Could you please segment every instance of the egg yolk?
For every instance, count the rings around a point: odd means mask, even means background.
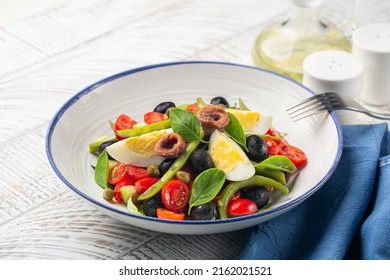
[[[251,111],[237,110],[228,109],[227,111],[230,113],[232,113],[239,121],[244,131],[249,131],[256,126],[260,119],[260,113]]]
[[[141,156],[147,157],[152,156],[156,154],[154,150],[154,148],[161,137],[168,133],[164,130],[159,130],[161,131],[156,131],[141,135],[141,136],[136,137],[132,137],[125,140],[128,148],[133,152]]]
[[[235,167],[236,167],[239,162],[248,162],[247,158],[238,145],[237,145],[224,134],[222,132],[214,141],[211,147],[210,154],[213,160],[215,167],[216,167],[226,172],[231,171]]]

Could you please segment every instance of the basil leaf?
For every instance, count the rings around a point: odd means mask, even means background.
[[[242,127],[238,119],[231,113],[227,112],[228,115],[230,120],[228,124],[225,128],[225,132],[236,142],[241,145],[244,149],[248,151],[247,147],[246,146],[246,139],[243,128]]]
[[[99,155],[95,169],[94,173],[94,177],[96,184],[103,188],[107,187],[109,170],[109,159],[106,150],[102,150],[104,151]]]
[[[193,206],[196,206],[204,204],[212,200],[218,193],[221,189],[225,181],[225,174],[222,170],[215,168],[211,168],[204,171],[196,177],[193,183],[191,190],[189,201],[189,207],[188,214],[190,215],[191,210]]]
[[[171,126],[174,132],[180,135],[185,141],[189,142],[197,140],[202,140],[201,128],[200,123],[197,117],[192,113],[186,110],[179,109],[175,108],[170,111],[169,117],[171,121]]]
[[[290,159],[289,160],[286,156],[280,155],[274,155],[276,156],[271,156],[254,166],[256,170],[257,165],[258,166],[262,166],[270,169],[277,170],[284,172],[293,173],[297,170],[296,166],[292,163]]]

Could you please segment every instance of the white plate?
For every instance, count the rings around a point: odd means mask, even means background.
[[[296,122],[292,122],[285,109],[314,93],[292,80],[271,72],[248,66],[227,63],[211,62],[176,62],[149,66],[131,70],[109,77],[90,86],[78,93],[65,104],[54,117],[49,126],[47,134],[46,147],[48,158],[56,174],[73,190],[106,214],[135,226],[157,231],[180,234],[202,234],[223,232],[237,230],[252,226],[271,219],[288,211],[308,198],[326,182],[337,166],[342,150],[342,137],[340,125],[334,115],[325,113]],[[145,112],[153,110],[156,104],[165,101],[174,101],[177,105],[194,102],[197,97],[201,97],[207,102],[215,96],[225,96],[232,105],[239,97],[253,110],[273,115],[273,125],[277,130],[288,133],[287,139],[290,143],[299,147],[305,152],[308,158],[308,164],[289,185],[291,193],[274,197],[272,207],[262,212],[253,215],[222,220],[208,221],[171,221],[136,215],[128,212],[123,206],[105,201],[102,197],[102,189],[95,184],[91,165],[96,164],[96,157],[88,153],[88,145],[97,137],[104,135],[112,135],[108,121],[113,120],[120,114],[125,113],[138,120],[142,120]]]

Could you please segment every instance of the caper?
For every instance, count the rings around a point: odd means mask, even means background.
[[[176,178],[181,181],[187,184],[189,184],[191,181],[190,174],[188,172],[184,171],[178,171],[176,174]]]
[[[154,164],[151,164],[147,165],[147,171],[148,175],[153,176],[159,177],[160,175],[160,173],[158,165]]]
[[[214,168],[214,164],[210,155],[205,149],[196,149],[192,154],[190,158],[190,162],[195,171],[199,172],[199,173],[210,168]]]
[[[246,140],[246,145],[248,149],[247,156],[248,154],[249,159],[258,162],[262,161],[268,157],[268,147],[266,143],[260,136],[256,135],[250,135]]]
[[[211,99],[210,103],[214,105],[224,105],[226,107],[230,107],[228,101],[223,97],[219,96],[217,97],[213,97],[215,98]]]
[[[159,104],[155,107],[153,111],[156,112],[160,113],[165,114],[169,108],[176,107],[175,103],[168,101],[167,102],[163,102]]]
[[[103,198],[108,201],[111,201],[113,198],[114,194],[114,190],[108,187],[107,186],[104,190],[103,194]]]

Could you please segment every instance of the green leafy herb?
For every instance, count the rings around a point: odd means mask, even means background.
[[[225,181],[225,173],[221,170],[216,168],[212,168],[204,171],[196,177],[193,183],[191,190],[189,201],[189,207],[188,214],[190,215],[191,210],[193,206],[197,206],[208,202],[212,200],[218,193],[221,189]]]
[[[250,111],[250,110],[246,105],[240,97],[239,99],[239,106],[241,110],[245,110]]]
[[[94,173],[94,177],[96,184],[103,188],[107,187],[109,170],[109,159],[106,150],[104,150],[99,156],[97,162]]]
[[[290,159],[289,160],[286,156],[280,155],[274,155],[276,156],[271,156],[254,166],[256,170],[257,165],[258,166],[262,166],[271,169],[278,170],[284,172],[293,173],[297,171],[297,170],[296,166],[292,163]]]
[[[225,132],[236,142],[241,145],[244,149],[248,151],[247,147],[246,146],[246,140],[245,136],[244,131],[238,119],[231,113],[227,112],[228,115],[230,120],[228,124],[225,128]]]
[[[171,126],[174,132],[180,135],[184,140],[189,142],[193,141],[198,140],[202,141],[201,125],[197,117],[192,113],[188,111],[179,109],[175,109],[171,110],[170,114]]]

